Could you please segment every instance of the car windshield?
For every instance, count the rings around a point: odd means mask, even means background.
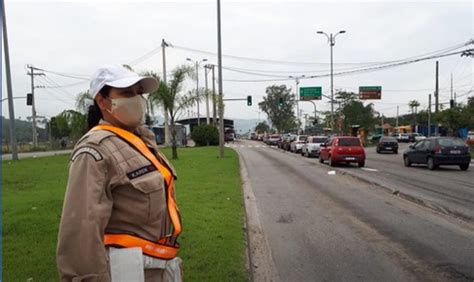
[[[340,138],[338,142],[338,145],[341,146],[360,146],[360,140],[356,138]]]
[[[313,141],[313,143],[322,143],[326,142],[327,138],[314,138]]]
[[[307,140],[307,136],[299,136],[299,140],[302,141],[306,141]]]
[[[386,137],[384,138],[383,138],[379,141],[382,142],[397,142],[395,138]]]
[[[437,145],[444,146],[464,146],[464,141],[458,138],[442,138],[437,140]]]

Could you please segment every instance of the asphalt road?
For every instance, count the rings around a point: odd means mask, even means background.
[[[321,165],[314,159],[308,159],[254,142],[244,141],[232,145],[239,153],[247,170],[255,197],[261,224],[271,250],[271,255],[280,281],[447,281],[451,280],[468,281],[474,280],[474,226],[470,224],[436,212],[391,195],[380,189],[347,175],[343,175],[338,171],[333,174],[328,174],[334,170],[326,165]],[[345,169],[363,170],[354,167]],[[372,165],[369,159],[366,166]],[[373,169],[380,169],[381,164]]]
[[[366,148],[366,165],[364,169],[359,169],[354,166],[341,166],[340,169],[348,171],[355,172],[365,178],[374,182],[380,183],[389,188],[403,192],[423,201],[427,204],[445,211],[462,217],[465,219],[474,223],[474,163],[471,163],[471,167],[466,171],[461,171],[458,166],[442,166],[438,169],[434,171],[429,171],[425,165],[412,165],[412,167],[405,167],[403,163],[403,152],[408,148],[409,144],[405,143],[399,143],[399,154],[385,153],[377,154],[374,148]]]

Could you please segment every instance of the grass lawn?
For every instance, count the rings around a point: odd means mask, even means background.
[[[238,155],[232,150],[226,148],[226,159],[218,159],[218,147],[179,149],[179,160],[172,161],[178,173],[177,190],[177,197],[183,220],[183,232],[180,238],[182,249],[179,256],[184,260],[185,281],[247,281],[248,277],[245,268],[245,237],[243,228],[244,210],[240,186]],[[22,160],[15,162],[3,162],[3,281],[26,281],[29,277],[35,281],[54,281],[58,279],[55,257],[58,227],[67,178],[68,155]],[[170,157],[170,150],[164,149],[164,153]]]

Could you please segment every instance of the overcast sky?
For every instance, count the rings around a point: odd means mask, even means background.
[[[319,29],[328,33],[344,30],[348,31],[338,36],[334,48],[335,70],[360,67],[351,63],[383,62],[408,58],[466,43],[474,37],[474,1],[408,2],[333,2],[230,1],[222,0],[222,34],[223,54],[258,59],[254,60],[224,57],[222,66],[267,75],[274,75],[277,80],[290,75],[325,74],[329,72],[329,47],[326,37],[316,34]],[[178,65],[187,64],[186,57],[198,60],[205,58],[211,63],[217,64],[216,5],[216,1],[147,1],[11,1],[6,1],[6,7],[14,96],[21,97],[30,91],[30,78],[26,74],[25,65],[30,64],[47,70],[87,77],[99,66],[106,63],[131,63],[135,71],[152,70],[162,74],[162,58],[160,52],[133,62],[159,46],[162,38],[176,47],[166,48],[168,72]],[[401,114],[409,112],[407,102],[413,99],[419,100],[423,108],[427,106],[429,93],[433,93],[435,82],[435,59],[376,72],[334,77],[334,87],[357,92],[359,86],[368,85],[383,86],[382,101],[373,101],[376,110],[394,117],[399,104]],[[252,75],[225,70],[223,74],[225,98],[242,98],[252,94],[254,103],[249,108],[244,101],[226,103],[226,118],[258,118],[258,102],[262,100],[267,85],[286,84],[294,90],[295,80],[272,82],[273,77]],[[51,117],[66,109],[74,109],[75,94],[88,89],[88,81],[62,77],[48,72],[46,78],[36,78],[36,84],[45,86],[77,84],[71,87],[36,89],[37,114]],[[450,75],[453,74],[454,90],[460,97],[457,102],[467,101],[468,95],[461,96],[473,88],[473,59],[456,55],[439,59],[440,69],[440,100],[445,103],[450,97]],[[330,77],[301,80],[300,86],[322,86],[325,94],[330,94]],[[24,119],[31,114],[31,109],[22,98],[15,101],[15,116]],[[320,111],[331,109],[327,98],[317,102]],[[313,105],[303,102],[300,107],[304,113],[312,113]],[[8,107],[5,100],[2,104],[3,115],[8,117]],[[3,71],[2,94],[6,97],[5,75]],[[239,82],[230,80],[270,80],[263,82]],[[186,90],[192,90],[196,82],[188,81]],[[177,47],[189,48],[211,52],[202,53]],[[201,104],[201,115],[205,116],[205,105]],[[203,69],[199,84],[204,85]]]

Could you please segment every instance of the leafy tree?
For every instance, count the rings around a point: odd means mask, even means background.
[[[87,119],[86,115],[76,111],[72,110],[65,110],[56,116],[51,118],[51,133],[52,137],[56,139],[60,139],[64,137],[68,137],[74,140],[78,139],[87,132]]]
[[[365,105],[358,99],[358,95],[353,92],[349,92],[338,90],[335,94],[335,101],[341,105],[335,112],[335,120],[341,118],[343,122],[341,130],[345,132],[349,132],[352,125],[359,125],[367,130],[372,129],[377,122],[374,114],[375,114],[372,103]],[[330,119],[330,112],[328,112],[326,116],[326,120]]]
[[[255,128],[255,132],[262,133],[271,131],[270,130],[270,128],[268,124],[264,121],[259,123],[258,123],[256,127]]]
[[[278,85],[274,85],[266,88],[266,92],[267,96],[263,98],[263,101],[259,103],[260,109],[267,114],[271,122],[276,129],[280,132],[285,132],[295,128],[297,124],[294,111],[293,109],[295,105],[294,96],[288,88],[284,85],[276,86]]]
[[[408,104],[412,112],[413,116],[413,121],[415,125],[416,123],[417,108],[421,105],[420,104],[417,100],[411,100]]]
[[[466,111],[461,107],[453,107],[455,108],[450,108],[443,111],[439,112],[436,116],[437,121],[450,130],[452,135],[455,136],[458,129],[460,128],[467,127],[469,124],[469,118],[471,118],[467,116],[462,112]]]

